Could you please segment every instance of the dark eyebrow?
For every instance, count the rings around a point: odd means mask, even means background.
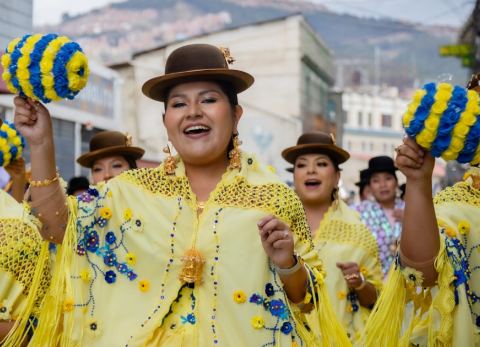
[[[203,95],[212,92],[216,92],[214,93],[220,94],[220,91],[215,89],[209,89],[201,91],[198,95],[202,96]],[[187,96],[188,95],[184,94],[178,93],[180,94],[174,94],[169,97],[171,98],[178,97],[182,97],[186,98]]]

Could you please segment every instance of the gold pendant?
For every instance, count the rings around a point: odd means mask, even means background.
[[[201,253],[195,249],[189,249],[181,259],[184,264],[181,272],[179,277],[181,281],[188,283],[193,283],[200,284],[202,281],[202,276],[203,266],[205,261]]]

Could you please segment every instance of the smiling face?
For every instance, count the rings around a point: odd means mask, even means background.
[[[124,157],[120,156],[110,156],[95,161],[91,169],[92,178],[93,184],[97,184],[102,181],[107,181],[110,179],[119,175],[125,171],[130,169],[130,166],[128,162]]]
[[[398,183],[395,177],[392,173],[386,172],[380,172],[372,174],[369,185],[373,196],[380,204],[391,203],[395,201]]]
[[[294,183],[296,191],[303,203],[315,205],[318,204],[330,203],[333,191],[338,185],[340,177],[340,173],[335,167],[334,163],[327,155],[321,154],[306,154],[298,157],[295,162],[294,173]]]
[[[204,166],[221,161],[228,162],[227,149],[233,133],[237,133],[237,125],[242,113],[242,108],[237,105],[232,107],[227,96],[216,82],[192,82],[190,83],[183,83],[173,87],[169,94],[166,107],[164,122],[170,140],[185,164]]]

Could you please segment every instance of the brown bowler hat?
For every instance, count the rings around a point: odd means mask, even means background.
[[[304,154],[319,153],[328,155],[336,164],[340,164],[346,161],[350,157],[349,153],[336,145],[333,135],[322,132],[309,132],[311,133],[306,133],[300,136],[297,141],[297,145],[285,149],[282,153],[282,157],[291,164],[294,164],[297,157]]]
[[[159,101],[165,101],[165,92],[174,85],[185,82],[189,82],[201,80],[217,80],[229,82],[233,87],[237,94],[247,89],[254,83],[254,77],[244,71],[229,69],[228,64],[234,61],[230,54],[228,49],[220,49],[212,45],[204,44],[191,44],[179,48],[173,51],[167,59],[165,67],[165,74],[151,79],[144,83],[141,91],[149,98]]]
[[[89,145],[90,151],[80,156],[77,160],[78,163],[84,167],[91,168],[95,160],[111,156],[117,156],[117,155],[130,157],[136,160],[141,158],[145,151],[141,148],[132,146],[131,141],[131,136],[117,131],[103,131],[94,135],[91,139]]]

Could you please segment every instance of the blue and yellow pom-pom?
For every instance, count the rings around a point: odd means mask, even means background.
[[[5,167],[13,161],[20,158],[22,156],[23,150],[25,147],[25,140],[18,132],[15,128],[13,124],[4,121],[0,128],[0,166]]]
[[[453,86],[447,83],[429,83],[415,93],[413,99],[403,117],[403,125],[408,136],[414,138],[419,145],[431,152],[434,157],[441,157],[446,160],[455,160],[461,163],[468,163],[475,165],[480,164],[480,108],[479,104],[480,98],[477,92],[458,86]]]
[[[73,42],[67,37],[54,34],[33,34],[14,39],[9,44],[1,60],[4,71],[2,77],[7,87],[12,93],[27,97],[47,103],[64,99],[73,99],[86,85],[89,75],[88,60],[78,43]]]

